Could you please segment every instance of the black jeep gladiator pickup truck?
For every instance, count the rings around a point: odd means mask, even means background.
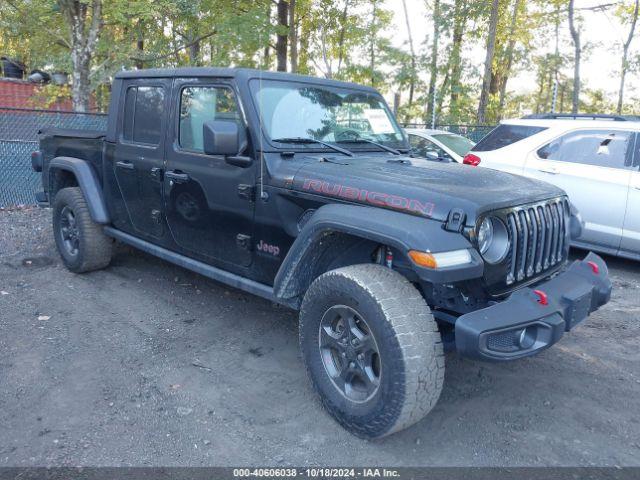
[[[512,360],[540,353],[610,299],[611,285],[604,260],[590,252],[584,260],[567,264],[570,237],[580,234],[581,221],[563,191],[545,183],[492,170],[432,162],[410,156],[406,137],[380,94],[371,88],[337,81],[244,69],[184,68],[122,72],[115,76],[106,132],[41,131],[40,149],[31,156],[34,169],[42,172],[43,191],[36,194],[39,205],[52,207],[55,240],[64,264],[73,272],[86,272],[108,266],[115,239],[211,278],[300,311],[300,346],[309,376],[325,408],[346,428],[362,438],[380,438],[417,422],[433,408],[441,392],[444,375],[444,348],[455,348],[459,354],[483,360]]]

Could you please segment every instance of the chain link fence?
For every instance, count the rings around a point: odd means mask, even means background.
[[[32,109],[23,109],[4,107],[0,107],[0,208],[24,205],[30,205],[36,203],[34,198],[36,190],[41,190],[40,175],[31,169],[31,153],[38,149],[38,130],[54,127],[59,128],[90,130],[106,130],[106,115],[102,114]]]
[[[38,149],[38,132],[43,129],[52,127],[67,129],[96,130],[106,130],[107,118],[105,114],[13,108],[0,106],[0,208],[24,205],[31,205],[35,203],[35,192],[41,190],[40,175],[31,170],[31,153]],[[475,125],[439,125],[435,128],[466,136],[476,143],[494,127]],[[405,128],[430,128],[425,124],[404,124]]]

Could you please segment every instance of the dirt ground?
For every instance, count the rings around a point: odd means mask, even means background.
[[[554,347],[536,357],[505,364],[487,364],[447,355],[445,386],[438,405],[425,420],[407,430],[380,441],[368,442],[355,438],[336,424],[320,407],[305,376],[297,346],[296,314],[126,247],[120,247],[110,269],[78,276],[61,267],[50,232],[49,211],[35,209],[17,212],[0,212],[0,466],[213,465],[320,465],[399,466],[640,465],[640,263],[607,257],[615,287],[612,301]]]

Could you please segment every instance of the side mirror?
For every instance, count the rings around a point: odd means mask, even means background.
[[[425,152],[425,156],[427,159],[434,160],[439,160],[440,157],[436,151],[435,151],[430,150]]]
[[[241,155],[247,147],[246,131],[238,126],[237,122],[225,120],[212,120],[203,123],[203,149],[205,154],[212,155],[224,155],[227,163],[245,168],[252,164],[252,158]]]

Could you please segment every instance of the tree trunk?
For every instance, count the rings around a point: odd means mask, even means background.
[[[295,12],[296,0],[289,0],[289,32],[290,54],[290,64],[292,73],[296,73],[298,70],[298,48],[297,27],[295,19]]]
[[[350,0],[345,0],[344,6],[341,17],[341,28],[339,37],[338,48],[338,59],[337,74],[339,75],[345,55],[344,56],[344,51],[345,31],[347,27],[347,17]]]
[[[486,56],[485,60],[483,82],[477,115],[477,120],[479,124],[486,124],[486,110],[489,99],[489,93],[492,76],[492,65],[495,51],[496,35],[498,19],[498,14],[499,0],[493,0],[490,17]]]
[[[414,93],[415,89],[416,75],[416,58],[412,35],[410,25],[408,10],[406,4],[406,0],[402,0],[402,3],[404,12],[409,44],[410,48],[411,62],[411,73],[409,89],[409,98],[408,103],[410,107],[413,102]]]
[[[639,0],[636,0],[632,21],[628,37],[623,46],[623,54],[621,68],[621,72],[619,92],[617,108],[617,113],[620,114],[622,113],[624,90],[625,78],[627,72],[628,66],[627,58],[629,49],[634,33],[638,16],[639,4]]]
[[[189,44],[189,61],[190,65],[195,66],[200,66],[200,41],[193,41],[193,38],[197,38],[197,31],[193,34],[189,35],[187,40]]]
[[[271,61],[270,52],[270,43],[271,42],[267,41],[264,47],[263,54],[263,64],[264,68],[268,69],[270,65]],[[271,1],[266,1],[266,21],[270,26],[271,22]]]
[[[433,39],[431,52],[430,73],[430,78],[427,98],[426,119],[426,123],[430,122],[433,115],[434,97],[437,76],[438,54],[438,48],[440,29],[440,0],[434,0],[433,19]]]
[[[515,0],[515,2],[511,22],[509,36],[509,40],[506,53],[506,62],[505,71],[500,82],[499,106],[498,113],[500,118],[502,118],[504,106],[506,101],[506,88],[513,62],[513,57],[516,40],[516,30],[519,11],[522,0]]]
[[[580,69],[581,53],[580,34],[575,27],[574,20],[574,0],[569,0],[568,16],[570,31],[574,45],[575,50],[574,67],[573,92],[572,101],[572,113],[578,113],[579,107],[580,81]]]
[[[144,63],[143,59],[144,53],[144,37],[143,33],[144,29],[144,24],[142,20],[140,20],[137,25],[137,29],[136,54],[137,57],[135,61],[135,65],[137,69],[144,69]]]
[[[289,5],[287,0],[279,0],[277,6],[278,31],[277,36],[276,45],[277,67],[277,71],[287,72],[287,54],[288,32],[288,9]]]
[[[377,16],[377,0],[372,0],[372,13],[370,29],[369,56],[370,80],[370,85],[375,88],[375,69],[376,55],[375,57],[376,49],[376,40],[377,30],[375,27]]]
[[[91,87],[89,75],[91,63],[97,42],[102,26],[102,0],[92,0],[90,5],[79,0],[57,0],[60,11],[63,15],[71,33],[71,57],[73,69],[72,74],[72,102],[74,110],[84,112],[89,109]]]
[[[436,117],[439,117],[442,110],[443,102],[445,97],[444,93],[449,87],[449,82],[450,76],[449,71],[447,71],[441,85],[440,90],[442,94],[438,96],[436,110]]]
[[[450,93],[449,116],[457,120],[458,114],[458,100],[461,87],[460,82],[462,72],[461,55],[461,51],[464,31],[466,24],[466,11],[465,0],[455,0],[454,13],[454,22],[452,38],[452,46],[449,60],[451,65],[450,72]]]

